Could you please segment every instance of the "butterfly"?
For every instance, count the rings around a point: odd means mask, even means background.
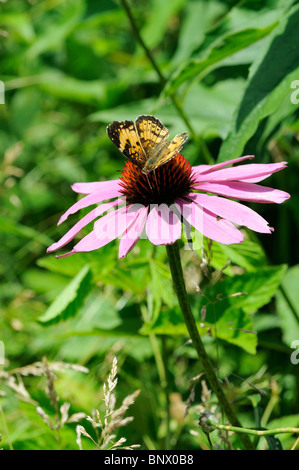
[[[107,128],[107,134],[116,147],[120,150],[123,155],[135,164],[140,167],[142,172],[147,174],[169,161],[177,155],[186,141],[188,137],[187,133],[179,134],[174,137],[170,142],[168,139],[169,131],[156,117],[149,115],[142,115],[137,117],[136,122],[126,120],[124,121],[113,121]]]

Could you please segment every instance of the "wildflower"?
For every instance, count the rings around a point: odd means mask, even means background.
[[[99,204],[71,228],[60,240],[49,247],[47,252],[53,252],[68,244],[86,225],[95,220],[93,230],[78,242],[71,251],[57,257],[66,256],[80,252],[87,252],[98,249],[120,236],[119,258],[125,257],[132,249],[145,231],[149,240],[156,245],[172,244],[181,237],[182,222],[193,227],[205,236],[222,244],[234,244],[243,242],[243,235],[237,226],[243,226],[260,233],[269,233],[273,230],[265,219],[250,208],[234,200],[238,199],[244,201],[263,203],[281,203],[291,196],[286,192],[256,184],[286,166],[286,162],[267,164],[246,164],[233,167],[232,165],[255,157],[246,156],[218,164],[193,166],[179,153],[175,158],[147,174],[142,173],[139,167],[130,161],[126,161],[120,179],[111,181],[84,183],[75,183],[71,188],[76,192],[85,196],[68,209],[59,220],[58,225],[80,209]]]

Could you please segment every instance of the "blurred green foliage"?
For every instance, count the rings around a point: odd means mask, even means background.
[[[299,426],[298,365],[290,363],[291,342],[298,340],[299,226],[298,208],[299,118],[295,81],[299,79],[298,2],[289,0],[245,1],[221,0],[128,0],[140,34],[160,70],[160,78],[133,31],[122,2],[111,0],[12,0],[0,2],[1,79],[5,87],[5,104],[0,104],[1,204],[0,221],[1,225],[0,264],[1,339],[5,346],[5,364],[2,368],[2,385],[0,428],[3,448],[26,449],[77,449],[75,423],[65,424],[57,436],[35,410],[38,403],[51,417],[55,414],[46,386],[46,378],[19,369],[45,357],[49,360],[85,365],[89,373],[60,368],[54,383],[61,401],[71,402],[72,411],[90,414],[93,407],[103,412],[102,387],[110,370],[113,354],[119,358],[119,378],[117,393],[120,400],[138,388],[142,391],[129,412],[136,419],[121,430],[129,444],[140,444],[142,449],[206,449],[209,443],[197,424],[197,405],[213,408],[216,399],[207,390],[192,346],[186,342],[187,335],[173,290],[164,247],[154,247],[142,239],[125,260],[118,261],[116,241],[96,252],[58,260],[44,253],[81,215],[56,228],[59,217],[76,199],[69,186],[76,181],[95,181],[118,178],[124,159],[106,136],[106,125],[114,120],[134,119],[141,114],[155,114],[174,134],[188,131],[191,137],[183,153],[192,164],[223,161],[247,154],[255,154],[257,163],[288,161],[288,169],[272,176],[265,184],[290,192],[292,198],[283,205],[252,205],[276,230],[271,236],[246,232],[246,241],[241,246],[205,245],[210,263],[207,277],[197,252],[185,252],[183,258],[186,280],[194,312],[207,349],[225,384],[225,389],[241,421],[252,427]],[[281,439],[283,449],[291,449],[295,436],[285,435]],[[214,433],[211,440],[225,448],[228,443]],[[3,370],[15,377],[21,389],[11,384]],[[236,435],[230,439],[232,448],[243,447]],[[256,443],[259,449],[267,448],[267,440],[261,439]],[[204,296],[194,289],[194,281],[201,285]],[[90,441],[82,437],[83,448],[91,448]],[[23,383],[31,398],[26,401],[22,387]],[[184,419],[185,403],[190,407]]]

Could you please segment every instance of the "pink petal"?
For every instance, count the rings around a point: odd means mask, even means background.
[[[89,194],[72,205],[60,218],[57,225],[59,225],[67,219],[69,215],[76,213],[79,210],[98,203],[118,196],[119,195],[114,189],[108,190],[107,188],[107,190]]]
[[[165,203],[160,205],[155,205],[151,210],[148,215],[146,226],[146,231],[148,238],[153,244],[158,245],[173,244],[181,235],[181,223],[179,219],[176,214],[171,211]]]
[[[253,210],[235,201],[217,196],[211,196],[200,193],[195,194],[189,194],[188,197],[192,199],[197,203],[201,205],[206,209],[215,214],[239,225],[245,226],[257,232],[264,233],[271,233],[271,231],[266,220]]]
[[[193,171],[197,174],[208,174],[215,171],[225,167],[229,165],[243,161],[247,159],[251,159],[256,158],[252,155],[248,155],[224,162],[218,164],[212,165],[201,165],[195,166],[193,167]]]
[[[138,214],[132,224],[127,228],[120,241],[119,246],[119,257],[120,259],[126,256],[133,248],[139,239],[145,225],[148,213],[148,207],[142,207],[138,212]]]
[[[265,164],[250,164],[227,168],[218,170],[208,174],[201,174],[196,177],[196,182],[198,183],[202,181],[210,182],[215,181],[238,181],[242,180],[246,182],[257,182],[261,181],[269,176],[273,173],[281,170],[286,167],[287,162],[281,162],[283,163]]]
[[[64,257],[72,255],[76,253],[92,251],[101,247],[113,240],[118,235],[108,237],[108,236],[99,239],[94,229],[93,230],[75,245],[71,252],[61,255],[55,256],[58,258]],[[127,210],[126,206],[125,208],[118,209],[113,212],[109,213],[105,216],[99,220],[104,224],[110,224],[113,228],[115,225],[115,221],[119,215],[120,211]],[[110,233],[114,233],[114,231]]]
[[[268,174],[267,169],[267,168],[264,168],[265,171],[261,171],[260,174],[249,178],[248,177],[244,178],[239,178],[240,181],[248,182],[253,183],[257,183],[263,180],[272,174],[283,169],[287,166],[288,162],[280,162],[282,163],[272,164],[259,164],[269,168],[268,169],[270,170]]]
[[[76,183],[72,185],[72,190],[80,194],[89,194],[97,192],[108,191],[114,190],[117,196],[120,188],[119,184],[120,180],[112,180],[110,181],[97,182],[81,183]]]
[[[193,202],[191,203],[187,203],[179,198],[176,202],[179,210],[186,221],[197,230],[204,235],[209,238],[223,244],[230,244],[239,243],[243,241],[242,233],[227,220],[218,220],[216,215],[208,210]]]
[[[47,253],[55,251],[61,248],[71,241],[81,230],[83,228],[96,218],[98,217],[111,208],[121,202],[120,200],[117,200],[107,203],[95,208],[74,225],[59,241],[53,244],[47,249]]]
[[[126,206],[109,213],[95,222],[93,231],[82,239],[73,249],[71,253],[91,251],[98,249],[115,239],[127,229],[135,219],[138,214],[138,210],[140,209],[140,205],[136,205],[132,206]]]
[[[277,203],[281,203],[290,198],[290,195],[283,191],[266,187],[251,183],[241,182],[218,182],[216,183],[201,183],[194,186],[195,189],[237,199],[244,200],[251,202],[256,202],[265,203],[270,202]]]

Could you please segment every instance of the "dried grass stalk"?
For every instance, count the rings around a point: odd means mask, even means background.
[[[112,364],[111,370],[106,383],[103,386],[105,410],[104,421],[101,420],[99,410],[92,410],[92,416],[87,416],[86,419],[91,423],[97,437],[97,448],[102,450],[107,449],[111,450],[115,448],[129,449],[131,450],[140,446],[138,445],[128,446],[124,447],[123,445],[126,441],[126,439],[121,437],[115,443],[116,433],[121,427],[124,427],[133,421],[133,417],[124,417],[124,415],[128,409],[135,401],[140,392],[139,390],[125,397],[120,407],[115,410],[116,404],[115,389],[118,383],[117,374],[117,360],[114,356]],[[93,438],[89,435],[83,426],[77,426],[77,443],[80,450],[82,448],[81,434],[95,442]],[[100,429],[102,433],[98,433]]]

